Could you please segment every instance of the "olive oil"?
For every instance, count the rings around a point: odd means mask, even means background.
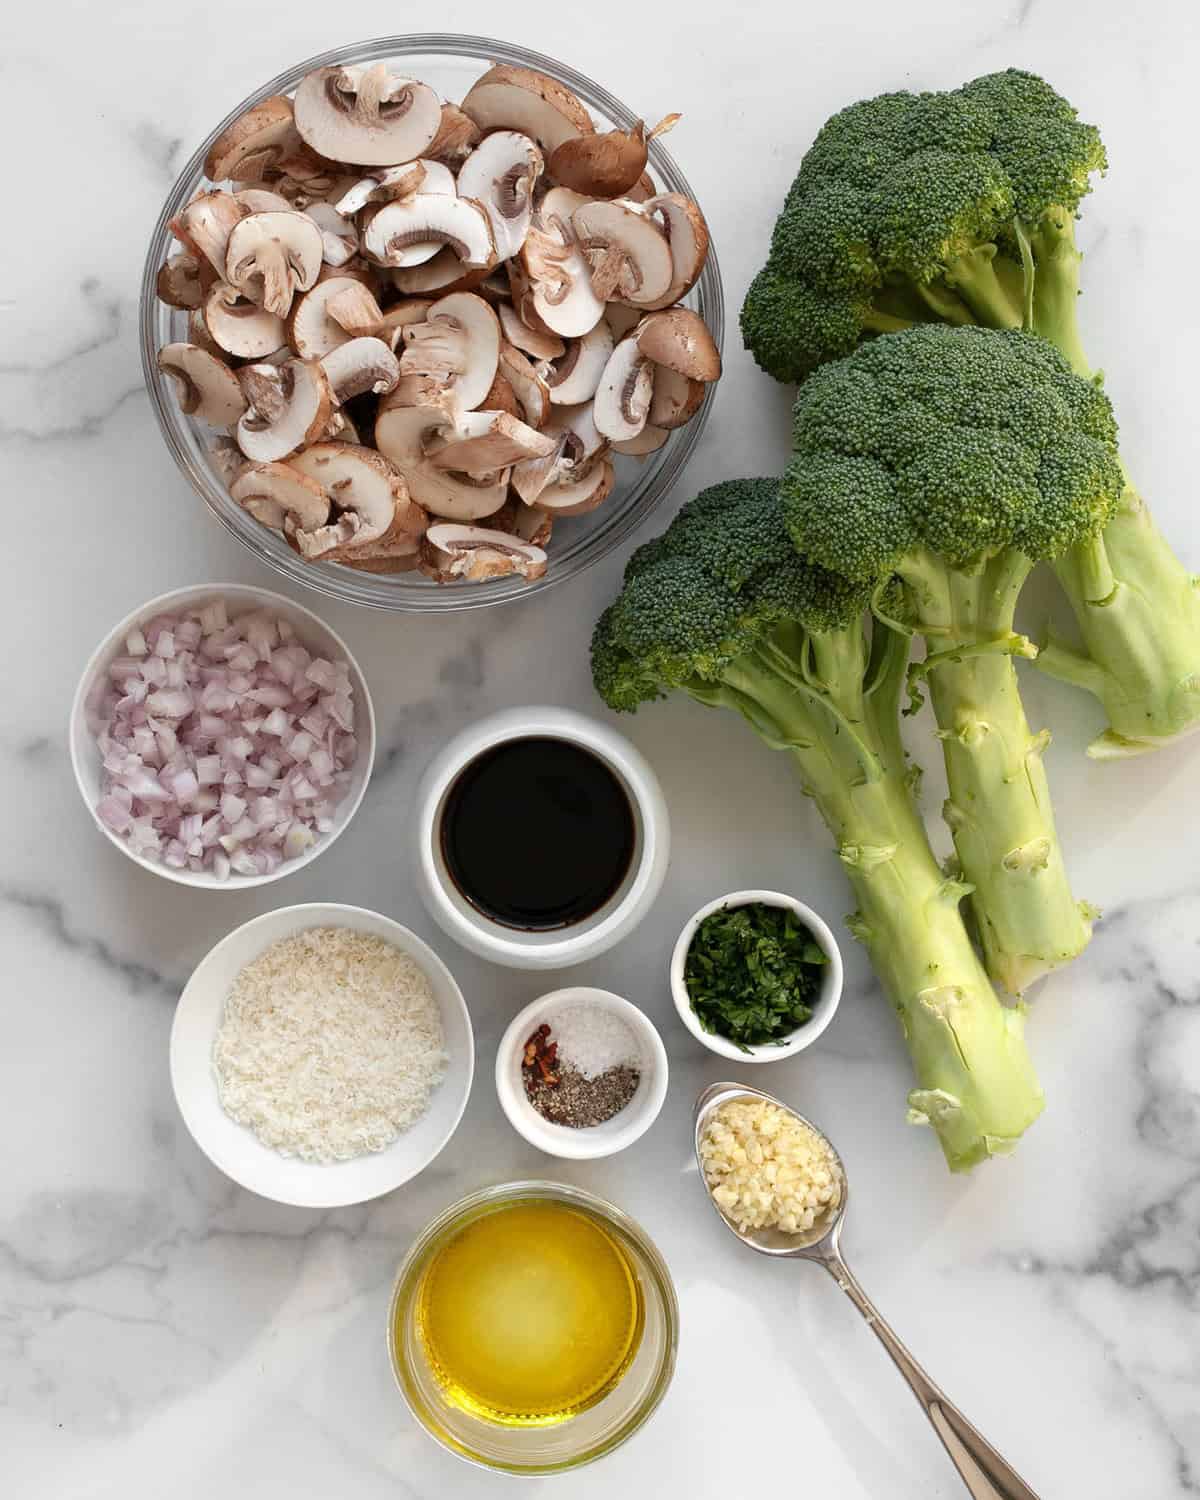
[[[567,1420],[597,1403],[615,1387],[635,1356],[645,1323],[641,1286],[629,1258],[617,1241],[587,1213],[553,1202],[514,1202],[493,1208],[468,1224],[433,1255],[418,1289],[417,1332],[446,1400],[469,1414],[507,1426],[548,1426]]]

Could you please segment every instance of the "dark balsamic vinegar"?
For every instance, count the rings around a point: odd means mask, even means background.
[[[581,922],[606,904],[619,889],[631,866],[635,841],[634,817],[627,791],[613,771],[596,754],[568,741],[545,736],[508,740],[481,754],[461,771],[448,792],[441,818],[440,834],[443,857],[450,876],[466,900],[484,915],[506,926],[526,931],[558,929]]]

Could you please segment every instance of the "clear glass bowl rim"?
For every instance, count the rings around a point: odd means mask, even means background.
[[[405,575],[381,576],[307,564],[239,509],[209,465],[199,461],[183,437],[186,420],[179,411],[168,379],[157,369],[157,320],[160,310],[154,282],[173,242],[168,226],[203,178],[203,161],[213,140],[246,110],[273,94],[291,92],[306,73],[323,66],[350,65],[378,58],[437,54],[532,68],[558,79],[615,123],[628,128],[639,118],[602,86],[556,59],[498,39],[464,34],[414,33],[371,39],[328,50],[288,68],[245,98],[217,124],[183,167],[155,223],[146,257],[139,300],[140,345],[145,383],[158,424],[173,459],[219,523],[270,568],[306,588],[351,604],[398,612],[453,612],[524,600],[575,577],[614,550],[664,499],[691,458],[709,417],[718,385],[708,385],[702,407],[688,424],[676,430],[649,471],[638,475],[617,510],[602,509],[594,528],[552,552],[546,577],[533,583],[505,578],[484,583],[441,586]],[[724,300],[717,254],[710,240],[707,262],[694,291],[701,311],[719,350],[724,344]],[[696,196],[672,157],[657,138],[649,143],[649,163],[667,190]]]
[[[490,1471],[531,1477],[568,1471],[587,1465],[615,1450],[643,1426],[663,1400],[674,1375],[679,1339],[679,1308],[671,1274],[660,1251],[637,1221],[608,1201],[584,1189],[551,1180],[520,1180],[479,1189],[450,1204],[419,1233],[400,1264],[389,1305],[387,1342],[390,1364],[398,1387],[415,1420],[434,1441],[467,1462]],[[611,1435],[579,1454],[545,1466],[507,1465],[483,1458],[444,1436],[427,1420],[407,1382],[405,1357],[395,1335],[402,1302],[415,1291],[415,1278],[431,1245],[453,1224],[472,1211],[492,1203],[547,1199],[586,1209],[631,1240],[642,1257],[661,1303],[667,1337],[655,1378],[648,1392]]]

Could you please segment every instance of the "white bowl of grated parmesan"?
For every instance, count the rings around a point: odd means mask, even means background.
[[[473,1078],[473,1033],[464,997],[446,965],[420,938],[388,917],[352,906],[314,902],[270,912],[238,927],[212,949],[195,970],[179,1001],[171,1033],[170,1068],[178,1106],[195,1141],[214,1164],[241,1186],[274,1201],[304,1207],[333,1207],[365,1202],[400,1187],[427,1166],[449,1141],[465,1110]]]

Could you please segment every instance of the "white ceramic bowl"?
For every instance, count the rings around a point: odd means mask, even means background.
[[[405,927],[382,915],[349,905],[311,903],[271,911],[235,929],[210,951],[193,973],[178,1003],[170,1039],[170,1071],[176,1099],[185,1123],[202,1152],[232,1180],[263,1197],[294,1206],[327,1207],[351,1205],[379,1197],[406,1183],[432,1162],[452,1136],[466,1108],[473,1076],[475,1043],[464,997],[447,967],[428,945]],[[384,1150],[343,1162],[321,1164],[282,1156],[225,1113],[220,1101],[211,1057],[227,994],[240,970],[276,941],[314,927],[336,926],[374,935],[406,951],[426,971],[441,1012],[449,1066],[424,1115]]]
[[[79,790],[96,827],[117,848],[139,866],[176,883],[205,889],[238,890],[268,884],[305,868],[333,844],[357,812],[370,778],[376,743],[374,711],[366,679],[344,640],[314,613],[282,595],[252,586],[212,584],[188,587],[159,596],[131,612],[113,628],[95,650],[82,675],[70,710],[69,739],[71,760]],[[163,612],[177,612],[217,598],[225,600],[231,618],[266,608],[292,625],[301,643],[346,661],[353,690],[358,754],[346,792],[337,807],[333,830],[319,837],[300,857],[285,861],[271,874],[249,876],[232,873],[223,881],[210,872],[175,869],[134,852],[129,843],[104,824],[95,809],[101,795],[102,761],[86,715],[89,696],[112,660],[123,653],[125,637],[132,628]]]
[[[669,858],[669,818],[659,783],[648,762],[625,738],[598,721],[562,708],[535,706],[506,710],[472,725],[447,743],[426,769],[416,797],[416,880],[428,910],[445,932],[468,950],[503,966],[531,969],[559,969],[595,957],[626,937],[646,915],[661,889]],[[585,748],[605,762],[623,784],[635,816],[635,850],[629,874],[612,899],[585,921],[549,931],[523,931],[495,922],[470,905],[450,879],[441,851],[440,820],[447,795],[458,774],[481,754],[506,741],[530,737],[558,738]],[[537,830],[531,828],[528,847],[512,851],[515,858],[536,858]]]
[[[552,1156],[580,1160],[611,1156],[636,1142],[656,1120],[665,1099],[668,1080],[668,1059],[659,1033],[644,1013],[630,1002],[610,992],[583,986],[555,990],[525,1007],[506,1029],[498,1048],[495,1071],[497,1093],[502,1107],[513,1128],[529,1143]],[[642,1075],[631,1101],[616,1115],[599,1125],[575,1128],[548,1121],[532,1106],[525,1093],[521,1067],[524,1045],[532,1033],[545,1021],[554,1029],[554,1016],[566,1006],[591,1004],[616,1014],[635,1033],[643,1060]]]
[[[762,1063],[785,1059],[812,1045],[830,1024],[839,1004],[843,985],[843,965],[837,941],[826,922],[806,904],[786,894],[767,890],[742,890],[717,898],[699,909],[685,925],[674,948],[670,965],[670,985],[677,1012],[691,1034],[713,1053],[739,1062]],[[706,917],[723,908],[734,908],[757,903],[791,909],[810,931],[828,958],[820,993],[815,1002],[811,1019],[781,1041],[764,1045],[745,1047],[703,1028],[691,1005],[684,979],[686,957],[695,931]]]

